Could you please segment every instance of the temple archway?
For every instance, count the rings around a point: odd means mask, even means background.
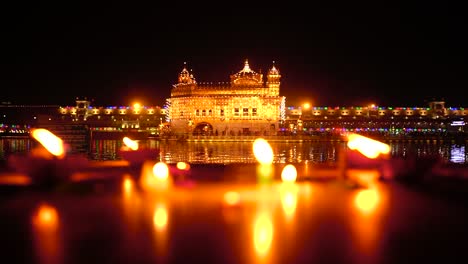
[[[192,133],[194,134],[192,135],[213,135],[213,127],[210,123],[206,122],[201,122],[197,124],[196,125]]]

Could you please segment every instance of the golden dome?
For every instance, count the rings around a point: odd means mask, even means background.
[[[251,69],[249,65],[248,61],[246,58],[245,63],[243,69],[237,73],[230,76],[231,78],[231,83],[235,85],[255,85],[262,84],[263,80],[263,75],[256,72]]]
[[[184,62],[184,67],[179,75],[178,82],[180,84],[191,84],[196,83],[195,79],[193,75],[194,74],[189,73],[189,72],[186,67],[186,62]]]

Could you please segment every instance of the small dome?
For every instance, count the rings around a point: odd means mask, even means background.
[[[260,74],[252,70],[249,65],[248,61],[246,58],[244,66],[242,70],[235,74],[231,75],[231,82],[234,84],[246,84],[244,85],[261,84],[262,82],[262,74]]]
[[[278,75],[280,74],[279,71],[275,66],[275,61],[273,61],[273,63],[272,67],[269,71],[269,75]]]
[[[184,67],[180,73],[179,76],[178,80],[179,84],[190,84],[195,83],[195,79],[192,73],[189,72],[186,67],[186,62],[184,62]]]

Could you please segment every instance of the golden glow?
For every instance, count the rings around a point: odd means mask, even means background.
[[[261,180],[271,180],[273,176],[274,170],[274,166],[270,164],[258,164],[256,170],[257,168],[257,177]]]
[[[272,164],[273,160],[273,151],[268,141],[262,138],[256,138],[253,144],[253,152],[255,157],[259,163],[264,164]]]
[[[138,142],[133,140],[128,137],[124,137],[123,139],[123,143],[129,148],[132,150],[138,150],[139,146]]]
[[[155,210],[153,216],[153,224],[156,231],[161,231],[165,229],[167,225],[168,221],[168,214],[167,209],[164,205],[160,204],[162,205],[158,205]]]
[[[239,193],[233,191],[229,191],[224,194],[224,200],[227,205],[233,206],[239,204],[240,200],[240,196]]]
[[[136,109],[140,109],[141,107],[140,103],[134,103],[133,107]]]
[[[63,158],[65,155],[64,144],[61,138],[58,137],[47,129],[37,128],[39,129],[33,129],[31,133],[32,137],[35,139],[51,153],[51,154],[60,158]]]
[[[162,162],[157,162],[153,167],[153,173],[155,177],[159,180],[165,180],[168,178],[169,170],[169,169],[166,163]]]
[[[255,250],[259,256],[265,256],[268,252],[271,246],[273,238],[273,226],[271,218],[267,213],[261,213],[256,219],[254,225],[254,244]]]
[[[128,175],[123,178],[122,186],[123,190],[125,196],[130,196],[133,191],[133,188],[134,184],[132,179]]]
[[[310,103],[305,103],[303,106],[305,110],[311,109],[309,108],[311,107]]]
[[[380,174],[379,170],[375,169],[370,170],[356,169],[350,169],[346,172],[348,178],[363,186],[370,187],[374,185],[378,182],[380,175]]]
[[[291,164],[287,164],[283,169],[281,174],[281,178],[283,182],[295,182],[297,177],[297,171],[295,166]]]
[[[280,191],[281,197],[281,201],[285,215],[289,218],[293,216],[295,212],[297,206],[298,194],[297,186],[295,185],[286,184],[281,187],[281,193]]]
[[[60,240],[59,217],[57,209],[50,205],[44,203],[38,206],[38,207],[33,213],[32,220],[34,235],[34,239],[36,251],[41,263],[62,263],[62,244]]]
[[[150,161],[145,161],[142,166],[139,183],[142,189],[145,191],[153,192],[154,191],[164,191],[168,189],[172,186],[172,179],[169,175],[169,169],[167,165],[163,162],[159,162],[155,164],[154,162]]]
[[[367,157],[373,159],[377,158],[381,154],[388,154],[390,151],[390,147],[389,145],[373,139],[357,134],[348,134],[348,141],[347,146],[352,150],[358,150],[362,154]]]
[[[12,174],[10,175],[6,175],[0,176],[0,185],[29,185],[31,182],[31,178],[25,175],[17,174]]]
[[[53,207],[49,205],[45,204],[41,204],[38,209],[36,213],[33,218],[33,222],[38,228],[42,229],[53,230],[57,229],[59,220],[57,210]]]
[[[373,189],[365,189],[367,190],[362,190],[358,192],[355,198],[355,204],[357,208],[361,211],[365,213],[373,211],[376,207],[378,203],[379,199],[379,198],[377,190]]]
[[[177,162],[176,167],[180,170],[188,170],[190,169],[190,165],[188,163],[184,162]]]

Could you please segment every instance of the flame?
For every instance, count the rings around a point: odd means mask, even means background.
[[[190,169],[190,165],[188,163],[184,162],[177,162],[176,167],[180,170],[188,170]]]
[[[172,179],[169,175],[169,169],[168,165],[163,162],[159,162],[155,163],[152,161],[148,161],[143,163],[141,171],[139,183],[143,190],[152,192],[153,191],[164,191],[168,189],[172,186]]]
[[[65,155],[65,151],[64,144],[61,138],[58,137],[48,130],[46,129],[39,128],[37,129],[33,129],[31,134],[34,139],[35,139],[51,153],[51,154],[60,158],[63,158]]]
[[[273,160],[273,151],[268,141],[262,138],[256,138],[253,144],[253,149],[254,155],[258,162],[262,164],[272,164]]]
[[[155,177],[159,180],[165,180],[168,178],[169,170],[168,165],[163,162],[157,162],[153,167],[153,173]]]
[[[58,215],[57,210],[53,207],[49,205],[45,204],[41,204],[38,208],[36,213],[33,219],[34,224],[39,228],[42,229],[54,230],[57,229],[58,225]]]
[[[128,137],[124,137],[123,139],[123,143],[129,148],[132,150],[138,150],[139,147],[138,142],[133,140]]]
[[[377,158],[381,154],[388,154],[390,151],[390,147],[389,145],[373,139],[357,134],[348,134],[348,141],[347,146],[352,150],[358,150],[362,154],[367,157],[373,159]]]
[[[283,182],[289,182],[287,183],[295,182],[297,177],[297,171],[294,165],[290,164],[287,164],[283,169],[281,174],[281,178]]]

